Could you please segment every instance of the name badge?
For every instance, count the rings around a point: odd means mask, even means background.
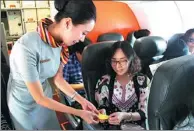
[[[41,63],[49,62],[50,60],[51,59],[46,59],[44,60],[40,60],[40,64]]]

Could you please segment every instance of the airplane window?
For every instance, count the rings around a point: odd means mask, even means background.
[[[180,13],[182,17],[184,26],[184,31],[182,32],[184,32],[189,29],[192,28],[194,28],[194,20],[193,13],[194,1],[175,1],[180,11]]]
[[[179,11],[174,1],[153,1],[151,2],[141,2],[137,4],[128,4],[132,9],[134,11],[135,15],[137,18],[141,27],[142,28],[146,28],[150,30],[152,34],[150,35],[156,35],[161,36],[166,39],[167,39],[174,34],[179,32],[183,32],[183,23],[180,16]]]

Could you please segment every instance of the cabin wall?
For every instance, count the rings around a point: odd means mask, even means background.
[[[194,6],[194,1],[120,1],[126,3],[127,3],[134,13],[135,14],[141,28],[145,28],[149,29],[152,33],[152,35],[156,35],[161,36],[167,39],[174,34],[177,33],[185,32],[187,30],[191,28],[194,28],[194,19],[192,11]]]
[[[119,1],[113,0],[115,1],[94,1],[97,7],[97,22],[93,31],[88,34],[88,36],[94,43],[96,40],[98,35],[102,33],[111,32],[119,32],[124,35],[125,39],[128,32],[141,28],[145,28],[149,29],[152,33],[152,35],[156,35],[161,36],[166,39],[167,39],[171,36],[176,33],[180,33],[184,32],[190,28],[194,28],[194,20],[193,13],[194,1]],[[53,18],[57,11],[54,9],[54,1],[51,5],[51,15]],[[125,3],[131,8],[128,8],[123,4],[118,3]]]
[[[96,42],[97,38],[100,34],[111,32],[115,32],[120,33],[126,38],[128,33],[136,30],[140,29],[138,22],[133,12],[125,3],[109,1],[94,1],[95,6],[96,4],[97,12],[97,19],[96,24],[94,28],[88,35],[89,38],[94,42]]]
[[[54,20],[54,17],[57,13],[58,12],[55,8],[54,4],[54,0],[52,1],[50,1],[50,5],[51,9],[50,7],[51,15],[51,19]]]
[[[189,29],[192,28],[194,28],[194,15],[193,11],[194,5],[194,1],[175,1],[175,4],[176,2],[178,8],[179,8],[181,16],[182,16],[183,24],[183,30],[184,32]]]
[[[133,11],[137,18],[141,28],[146,28],[150,30],[151,31],[151,35],[154,35],[161,36],[167,39],[173,34],[178,32],[182,32],[183,30],[183,25],[179,11],[174,1],[148,1],[144,2],[136,3],[134,4],[128,3],[129,6]]]
[[[95,43],[99,35],[104,33],[113,32],[121,33],[124,37],[125,38],[126,38],[128,33],[136,30],[140,29],[138,22],[134,14],[127,4],[119,2],[107,1],[94,1],[95,6],[96,4],[97,12],[97,19],[96,24],[94,28],[87,36],[93,43]],[[54,16],[57,12],[55,8],[54,7],[54,1],[53,4],[51,7],[53,7],[51,13],[53,19],[54,17]]]

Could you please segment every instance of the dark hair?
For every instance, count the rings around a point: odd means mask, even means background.
[[[194,32],[194,28],[187,30],[184,35],[183,38],[184,41],[187,42],[188,42],[189,39]]]
[[[111,48],[110,55],[108,59],[109,64],[111,60],[111,59],[115,53],[117,49],[121,49],[129,61],[130,63],[128,71],[129,71],[130,75],[134,76],[136,73],[140,72],[141,68],[141,64],[140,60],[131,46],[127,41],[118,41],[114,43]],[[109,65],[107,70],[108,72],[108,74],[113,75],[115,74],[114,70],[113,70],[111,65]]]
[[[81,24],[83,24],[90,20],[92,20],[96,21],[96,8],[92,0],[55,0],[54,5],[55,3],[55,8],[59,11],[55,16],[55,20],[56,22],[60,22],[61,19],[70,17],[71,18],[74,25]]]
[[[69,53],[71,54],[77,52],[81,54],[82,54],[83,51],[86,46],[92,43],[90,39],[86,38],[85,38],[84,42],[81,42],[81,41],[67,48],[69,48]]]
[[[149,36],[150,35],[150,31],[147,29],[141,29],[139,30],[134,32],[134,35],[136,39],[146,36]]]

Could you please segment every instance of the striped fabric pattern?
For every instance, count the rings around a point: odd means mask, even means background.
[[[50,19],[46,18],[44,19],[42,19],[39,24],[37,28],[37,32],[38,32],[40,36],[43,41],[51,46],[51,47],[56,48],[61,46],[62,44],[56,42],[52,36],[51,35],[49,31],[48,33],[48,26],[54,22]],[[69,54],[68,47],[66,46],[62,46],[62,50],[60,55],[61,57],[61,61],[65,64],[67,63],[69,58]]]
[[[81,68],[81,64],[78,60],[75,53],[74,53],[70,55],[68,62],[64,67],[63,70],[63,76],[66,81],[71,84],[76,84],[83,83],[82,74]]]

